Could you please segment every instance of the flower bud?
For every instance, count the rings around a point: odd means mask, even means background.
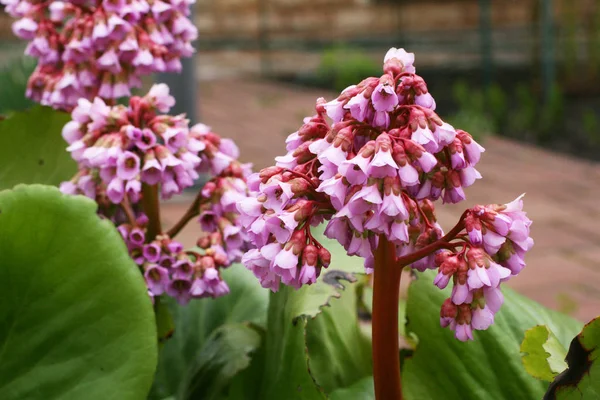
[[[205,249],[209,247],[210,245],[210,236],[207,235],[199,238],[196,243],[197,246],[203,249]]]
[[[451,256],[454,254],[451,251],[447,250],[443,249],[445,250],[442,250],[435,255],[435,265],[439,267],[443,262]]]
[[[214,181],[210,181],[206,183],[202,189],[202,196],[205,198],[210,198],[216,190],[217,189],[217,185]]]
[[[312,201],[304,200],[299,200],[296,204],[297,210],[294,215],[294,219],[299,222],[306,220],[307,218],[313,214],[314,204]]]
[[[223,253],[219,252],[217,252],[213,257],[215,263],[219,266],[223,266],[227,264],[228,262],[227,256]]]
[[[201,257],[199,263],[200,267],[203,271],[209,268],[215,268],[215,261],[213,257],[207,256],[203,256],[205,257]]]
[[[314,245],[310,244],[305,247],[305,248],[302,254],[302,264],[306,264],[312,266],[316,266],[318,261],[319,253],[318,249]]]
[[[453,303],[452,302],[450,298],[449,298],[444,301],[444,302],[441,307],[440,313],[440,317],[445,318],[456,318],[458,314],[458,307]]]
[[[441,263],[440,267],[440,271],[445,275],[453,275],[459,268],[461,264],[458,257],[454,255],[448,257]]]
[[[314,158],[316,156],[310,151],[309,146],[313,143],[311,142],[303,142],[301,145],[296,148],[292,154],[298,164],[302,164],[307,162]]]
[[[458,315],[456,319],[457,323],[460,324],[464,324],[468,325],[471,324],[471,320],[472,316],[471,311],[471,305],[466,303],[465,303],[458,306]]]
[[[468,262],[469,268],[474,269],[480,267],[485,268],[489,268],[491,259],[484,249],[472,247],[468,250],[466,255]]]
[[[324,268],[326,268],[330,265],[331,259],[331,254],[328,250],[323,247],[322,247],[318,249],[320,265],[321,264]]]
[[[304,141],[308,141],[312,139],[324,137],[327,132],[327,127],[325,124],[311,121],[311,122],[305,124],[299,129],[298,134],[302,139]]]
[[[289,241],[284,248],[288,249],[291,247],[294,254],[299,255],[302,251],[306,245],[306,235],[304,229],[294,231]]]
[[[289,181],[288,183],[291,184],[291,189],[293,193],[297,196],[301,196],[310,192],[313,188],[312,184],[308,181],[306,179],[299,177],[301,178],[296,178]]]

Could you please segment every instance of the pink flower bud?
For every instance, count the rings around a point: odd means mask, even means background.
[[[321,265],[325,268],[326,268],[330,265],[331,259],[331,253],[326,249],[322,247],[318,250],[319,261]]]

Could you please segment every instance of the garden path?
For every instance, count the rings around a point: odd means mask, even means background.
[[[536,243],[526,259],[528,265],[518,277],[508,282],[508,286],[552,308],[561,310],[586,321],[600,314],[600,231],[597,227],[600,222],[600,164],[576,159],[498,137],[488,137],[482,142],[486,150],[478,167],[484,178],[466,190],[468,200],[458,205],[438,207],[438,216],[441,224],[446,230],[453,226],[463,209],[477,203],[485,204],[491,202],[506,203],[526,191],[525,206],[529,216],[533,220],[532,235]],[[312,114],[315,99],[321,95],[331,100],[333,94],[322,90],[310,89],[278,83],[254,81],[213,81],[202,83],[199,93],[199,105],[203,121],[224,137],[233,138],[241,149],[242,161],[254,163],[256,170],[272,164],[273,157],[285,153],[284,139],[301,125],[303,116]],[[175,222],[192,199],[184,196],[180,200],[163,205],[163,219],[167,226]],[[191,223],[179,237],[188,245],[193,245],[199,227]]]

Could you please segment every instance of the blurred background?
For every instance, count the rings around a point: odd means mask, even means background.
[[[368,76],[380,76],[384,53],[393,46],[415,53],[417,73],[424,77],[442,118],[474,135],[488,149],[478,167],[485,178],[467,190],[467,202],[456,206],[437,206],[443,228],[449,229],[464,208],[476,203],[507,202],[527,191],[526,208],[534,222],[532,232],[536,245],[527,258],[528,267],[509,285],[544,304],[587,321],[600,313],[600,189],[600,78],[600,0],[198,0],[193,10],[199,33],[196,58],[187,62],[183,75],[157,78],[169,82],[179,102],[177,111],[187,112],[194,121],[209,124],[218,134],[235,139],[241,149],[242,160],[254,163],[256,170],[272,164],[275,156],[285,154],[284,139],[301,125],[303,117],[312,114],[317,96],[331,100],[344,88]],[[28,106],[21,93],[34,64],[21,56],[24,46],[12,36],[9,16],[0,13],[0,111]],[[165,206],[165,222],[175,221],[189,198]],[[189,244],[194,244],[194,226],[188,228]]]
[[[202,79],[245,76],[260,77],[303,86],[341,90],[365,77],[381,73],[382,56],[389,47],[403,47],[416,54],[417,72],[424,77],[437,102],[442,115],[474,132],[488,131],[593,159],[600,159],[600,2],[594,0],[435,0],[411,1],[393,0],[198,0],[196,21],[200,31],[198,75]]]

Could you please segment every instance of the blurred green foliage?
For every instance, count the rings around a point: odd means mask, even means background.
[[[566,79],[583,82],[599,79],[600,75],[600,3],[595,4],[586,0],[570,0],[561,2],[562,13],[558,14],[561,38],[559,42],[559,51],[561,55],[561,71]]]
[[[475,139],[479,141],[487,134],[496,132],[496,126],[494,122],[494,118],[487,110],[485,96],[484,92],[480,90],[473,90],[465,81],[458,81],[453,86],[452,90],[453,98],[456,103],[458,108],[458,112],[448,117],[448,122],[455,127],[462,129],[470,133]],[[496,99],[499,104],[501,101],[501,96]]]
[[[538,111],[539,119],[539,126],[536,137],[537,142],[544,143],[552,140],[554,136],[563,134],[561,127],[564,127],[565,121],[565,115],[564,111],[565,105],[565,98],[559,86],[555,84],[550,89],[548,98],[546,102],[539,102],[539,107]]]
[[[493,133],[523,139],[542,144],[552,143],[566,138],[565,132],[570,131],[570,127],[574,124],[582,127],[583,139],[592,144],[600,143],[600,122],[595,112],[591,109],[587,109],[580,117],[571,113],[568,116],[565,110],[567,103],[564,93],[558,85],[552,86],[547,101],[542,101],[540,95],[531,88],[529,84],[522,83],[517,85],[512,89],[505,89],[496,83],[487,90],[470,86],[460,80],[453,85],[453,96],[459,110],[447,118],[450,123],[457,127],[467,131],[476,137],[482,133]]]
[[[33,105],[33,102],[26,98],[25,94],[27,86],[28,79],[36,67],[35,61],[29,57],[22,56],[9,61],[0,71],[0,114],[4,115],[11,111],[21,111],[26,109]]]
[[[512,117],[513,122],[511,128],[515,126],[530,131],[535,130],[536,118],[538,103],[533,93],[526,85],[521,84],[516,87],[515,94],[516,110]]]
[[[584,111],[582,118],[583,128],[587,136],[593,144],[600,144],[600,119],[593,109],[589,108]]]
[[[355,84],[370,76],[381,76],[381,67],[380,63],[376,62],[361,50],[345,46],[335,46],[323,52],[317,72],[317,83],[323,85],[329,86],[333,84],[334,89],[340,91],[351,85]]]
[[[600,146],[600,114],[589,105],[588,100],[574,96],[581,91],[590,94],[592,78],[583,87],[569,77],[589,76],[589,72],[600,77],[600,51],[590,52],[586,66],[582,69],[578,35],[582,29],[586,31],[587,45],[600,44],[600,6],[594,15],[590,15],[585,28],[577,26],[579,16],[576,10],[568,10],[564,17],[566,24],[561,48],[566,56],[560,66],[563,73],[556,84],[550,88],[547,97],[543,98],[536,80],[521,80],[492,84],[486,89],[465,80],[458,80],[451,84],[451,99],[440,96],[440,104],[451,101],[457,110],[452,114],[442,114],[443,118],[457,128],[464,129],[480,141],[488,134],[492,133],[547,146],[571,153],[587,146],[585,157],[596,158],[594,149]],[[370,76],[380,76],[381,66],[362,49],[348,46],[336,46],[323,51],[317,73],[311,77],[311,84],[340,91]],[[434,85],[438,92],[447,86],[438,77],[438,83]],[[445,111],[447,105],[439,109]]]

